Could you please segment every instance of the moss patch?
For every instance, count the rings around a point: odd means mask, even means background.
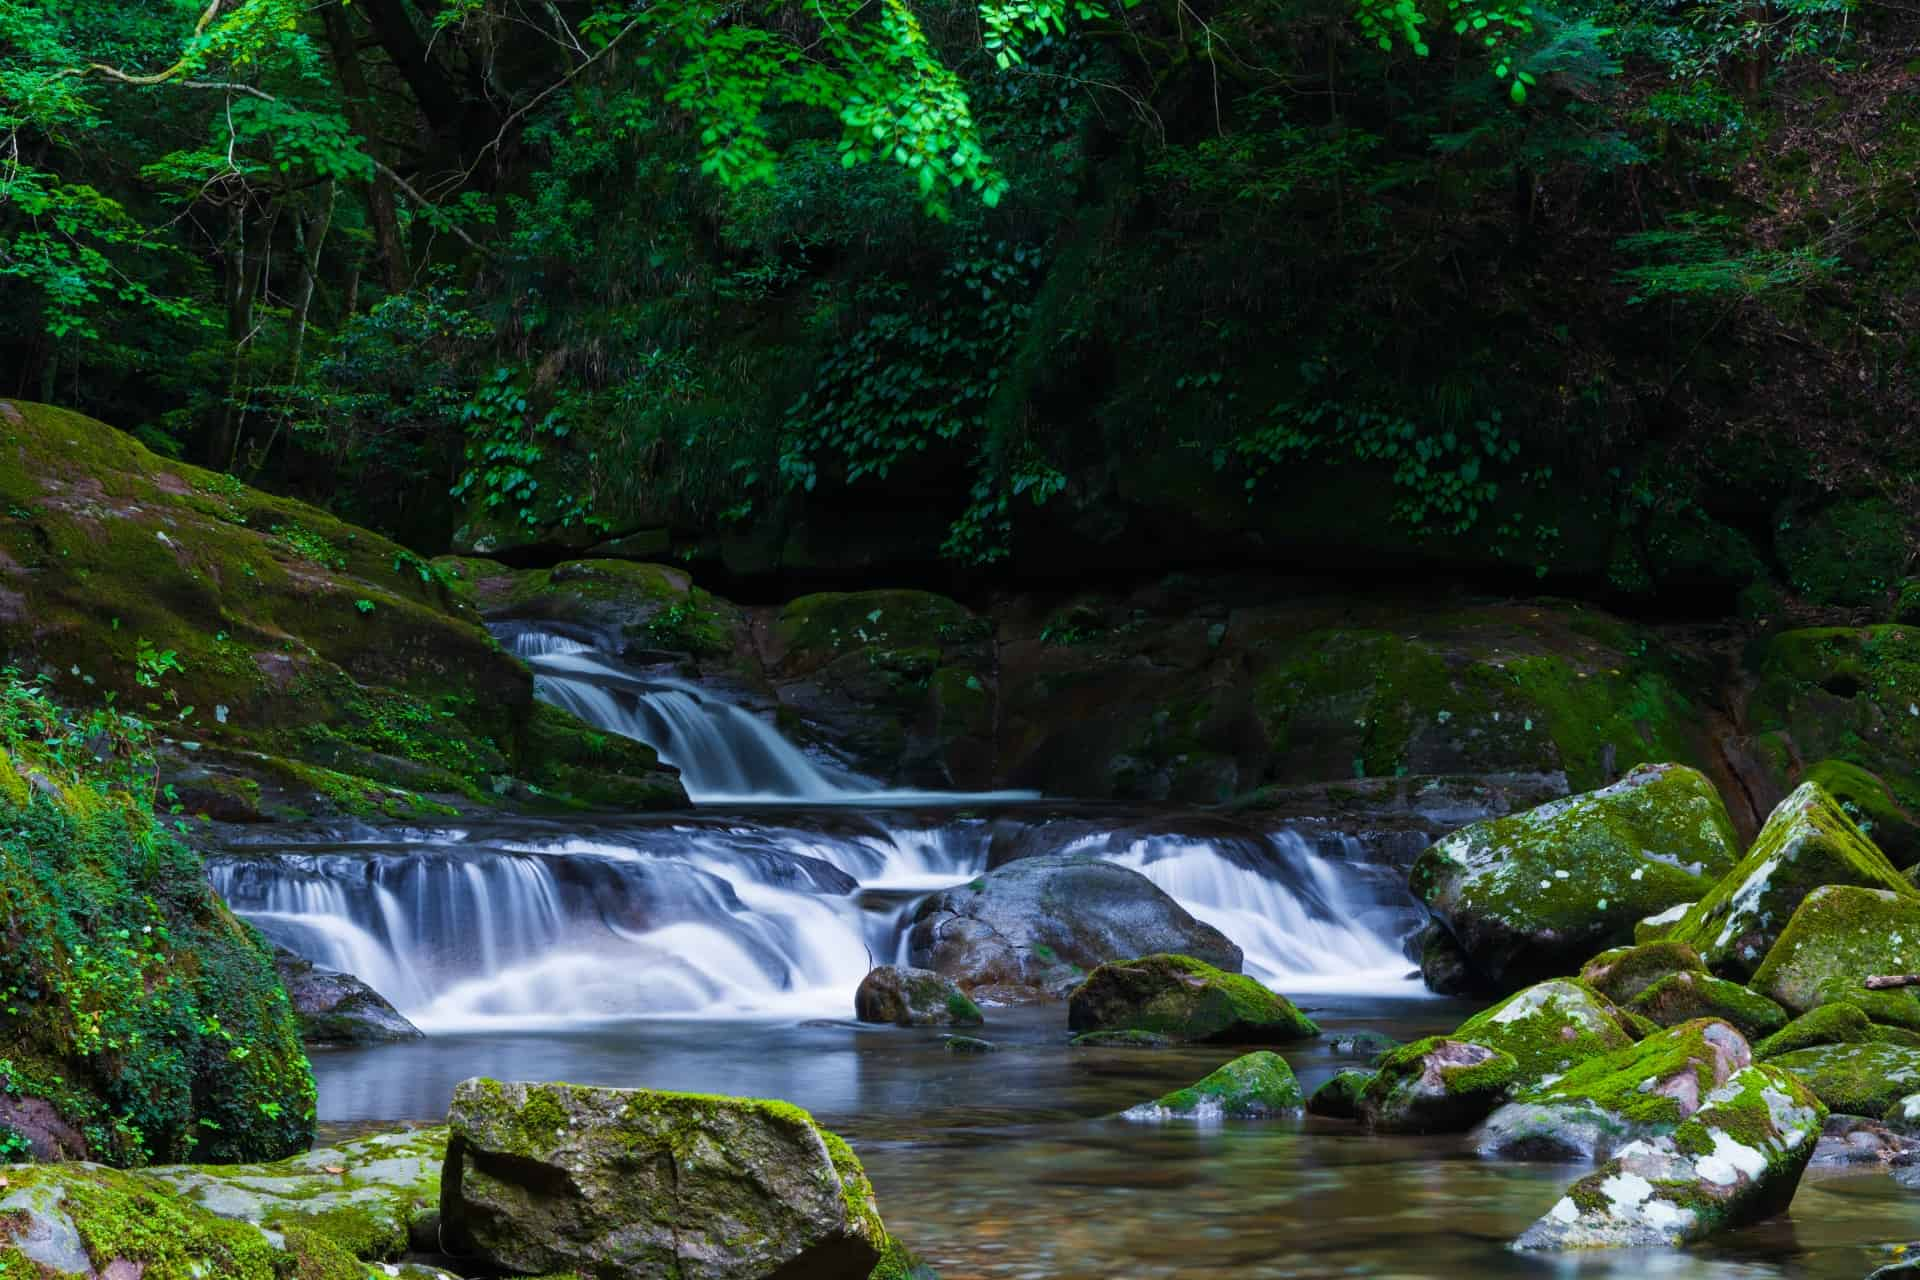
[[[1320,1029],[1288,1000],[1245,975],[1228,973],[1191,957],[1163,954],[1101,965],[1069,996],[1069,1027],[1078,1032],[1130,1030],[1149,1032],[1188,1042],[1279,1043],[1318,1036]]]

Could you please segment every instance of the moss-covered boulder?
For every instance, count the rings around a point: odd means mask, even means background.
[[[1251,977],[1222,970],[1190,955],[1161,953],[1100,965],[1069,996],[1069,1027],[1076,1032],[1133,1030],[1165,1035],[1189,1043],[1277,1044],[1312,1038],[1320,1033],[1317,1026],[1285,997],[1270,990]]]
[[[1765,1037],[1785,1026],[1790,1016],[1779,1004],[1739,984],[1700,972],[1673,973],[1649,986],[1631,1001],[1628,1007],[1664,1028],[1701,1018],[1719,1018],[1731,1024],[1749,1038]]]
[[[1769,1059],[1769,1063],[1795,1075],[1833,1112],[1879,1119],[1898,1099],[1920,1090],[1920,1048],[1879,1042],[1823,1044],[1779,1054]]]
[[[763,1280],[776,1276],[867,1277],[893,1249],[860,1163],[844,1141],[817,1126],[804,1110],[779,1102],[649,1091],[509,1083],[475,1078],[456,1087],[449,1114],[450,1137],[441,1191],[442,1235],[450,1250],[485,1267],[512,1273],[704,1277],[708,1280]]]
[[[1547,1077],[1559,1077],[1581,1063],[1628,1047],[1636,1038],[1621,1022],[1612,1003],[1579,980],[1557,979],[1529,987],[1468,1020],[1450,1034],[1449,1038],[1481,1044],[1511,1055],[1517,1065],[1516,1086],[1528,1086]]]
[[[1774,547],[1792,588],[1816,604],[1835,606],[1883,606],[1897,587],[1912,557],[1907,540],[1907,524],[1897,508],[1881,496],[1844,499],[1809,511],[1784,511],[1776,522]]]
[[[1602,953],[1586,963],[1579,972],[1581,980],[1616,1003],[1630,1002],[1649,986],[1670,975],[1684,972],[1705,973],[1705,965],[1697,952],[1685,944],[1666,941],[1654,941],[1634,946],[1615,948]]]
[[[1920,1026],[1920,1011],[1910,990],[1869,992],[1862,983],[1869,975],[1910,973],[1920,969],[1920,896],[1907,889],[1896,891],[1839,884],[1816,887],[1799,903],[1755,973],[1751,985],[1793,1011],[1802,1012],[1841,997],[1869,1012],[1910,1008],[1913,1014],[1880,1019]]]
[[[312,1044],[364,1044],[421,1038],[423,1034],[376,991],[354,975],[319,967],[278,945],[274,949],[275,968],[299,1022],[303,1041]]]
[[[687,571],[663,565],[605,558],[566,560],[549,568],[516,570],[490,560],[444,557],[432,563],[456,584],[455,591],[478,608],[489,621],[526,623],[592,639],[598,649],[631,659],[729,660],[747,641],[748,620],[743,610],[695,586]]]
[[[127,707],[156,702],[141,656],[171,655],[162,682],[165,712],[182,744],[165,762],[189,811],[229,816],[346,813],[401,816],[443,812],[445,801],[486,806],[507,795],[538,805],[566,805],[573,786],[550,770],[560,759],[527,734],[536,706],[529,671],[499,648],[453,583],[406,548],[303,503],[272,496],[220,475],[158,457],[127,435],[80,415],[20,401],[0,401],[0,651],[71,704],[92,705],[110,691]]]
[[[1432,1036],[1406,1045],[1389,1053],[1361,1092],[1356,1105],[1359,1118],[1375,1131],[1397,1133],[1430,1133],[1463,1132],[1475,1126],[1507,1098],[1519,1078],[1519,1066],[1511,1055],[1473,1042]]]
[[[1766,1060],[1800,1049],[1819,1045],[1869,1042],[1876,1039],[1876,1028],[1855,1004],[1835,1001],[1820,1006],[1792,1020],[1779,1030],[1753,1045],[1755,1060]]]
[[[876,967],[865,976],[855,994],[855,1016],[862,1022],[912,1026],[979,1026],[985,1020],[979,1008],[952,980],[932,971],[887,965]]]
[[[1731,1025],[1715,1020],[1704,1020],[1661,1031],[1627,1048],[1585,1062],[1558,1077],[1519,1092],[1511,1103],[1494,1112],[1475,1136],[1475,1147],[1485,1157],[1553,1160],[1598,1160],[1634,1141],[1673,1133],[1717,1088],[1752,1061],[1748,1043]]]
[[[1182,1042],[1171,1036],[1152,1032],[1128,1029],[1088,1032],[1073,1036],[1069,1042],[1070,1047],[1144,1050],[1154,1050],[1174,1047]]]
[[[1340,1071],[1316,1089],[1306,1102],[1306,1110],[1309,1114],[1334,1119],[1359,1119],[1359,1100],[1374,1075],[1369,1071],[1349,1069]]]
[[[1693,946],[1716,973],[1743,980],[1753,975],[1803,899],[1822,885],[1857,885],[1914,897],[1914,890],[1821,787],[1805,782],[1773,811],[1748,854],[1692,907],[1671,937]],[[1810,1007],[1783,1000],[1791,1009]]]
[[[1701,1106],[1668,1136],[1632,1141],[1597,1171],[1576,1182],[1514,1245],[1521,1250],[1562,1250],[1679,1245],[1779,1213],[1788,1206],[1817,1144],[1827,1110],[1790,1073],[1760,1063],[1742,1068],[1703,1099]]]
[[[1912,1133],[1920,1130],[1920,1092],[1913,1092],[1895,1100],[1882,1117],[1883,1122],[1898,1129],[1903,1132]]]
[[[1824,788],[1896,867],[1905,869],[1920,862],[1920,820],[1895,794],[1891,786],[1878,775],[1844,760],[1832,759],[1821,761],[1808,768],[1804,778]]]
[[[1711,783],[1697,771],[1676,764],[1639,767],[1616,784],[1505,818],[1473,824],[1441,840],[1418,859],[1411,874],[1411,889],[1457,940],[1478,975],[1500,990],[1572,970],[1601,947],[1628,940],[1636,922],[1682,901],[1698,899],[1710,883],[1732,865],[1736,848],[1732,825]]]
[[[313,1133],[315,1092],[297,1021],[276,975],[267,943],[232,914],[209,886],[201,858],[153,819],[144,790],[153,782],[138,759],[125,779],[90,754],[50,745],[93,737],[91,750],[114,755],[105,721],[90,728],[15,685],[0,732],[0,992],[0,1158],[81,1159],[122,1166],[194,1158],[229,1161],[276,1158],[306,1147]]]
[[[1123,1114],[1130,1120],[1185,1120],[1213,1121],[1228,1118],[1269,1118],[1300,1113],[1306,1100],[1290,1067],[1278,1054],[1263,1050],[1234,1059],[1194,1084],[1132,1108]]]
[[[1023,859],[994,870],[968,884],[927,896],[916,909],[908,938],[909,963],[950,977],[969,991],[991,986],[1004,998],[1038,999],[1065,993],[1101,963],[1167,951],[1192,956],[1214,967],[1237,972],[1242,964],[1241,950],[1214,927],[1197,920],[1143,874],[1085,854],[1056,854]]]
[[[110,1280],[146,1276],[155,1278],[215,1277],[228,1280],[366,1280],[367,1265],[323,1231],[289,1220],[269,1234],[258,1225],[219,1216],[155,1180],[93,1164],[12,1166],[0,1191],[0,1275],[10,1280],[54,1280],[59,1277]]]
[[[140,1170],[138,1176],[201,1210],[284,1234],[290,1228],[323,1237],[356,1258],[370,1262],[395,1262],[412,1247],[437,1252],[433,1231],[439,1209],[439,1189],[447,1142],[445,1127],[390,1132],[308,1151],[282,1161],[265,1164],[167,1166]]]

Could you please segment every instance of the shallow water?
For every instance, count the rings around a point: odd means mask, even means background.
[[[1459,1139],[1374,1138],[1349,1125],[1304,1118],[1294,1122],[1140,1125],[1111,1118],[1119,1109],[1194,1080],[1232,1055],[1231,1050],[1076,1050],[1067,1048],[1063,1006],[990,1010],[984,1034],[1004,1050],[982,1058],[947,1055],[939,1032],[821,1023],[644,1020],[550,1033],[449,1034],[410,1044],[315,1054],[323,1120],[331,1126],[439,1118],[456,1081],[474,1075],[790,1098],[848,1137],[865,1160],[890,1227],[950,1280],[1238,1277],[1658,1277],[1662,1280],[1860,1277],[1887,1258],[1884,1245],[1920,1234],[1920,1202],[1883,1174],[1810,1173],[1789,1215],[1690,1251],[1637,1251],[1561,1258],[1511,1254],[1504,1245],[1557,1199],[1579,1168],[1482,1162],[1462,1152]],[[1453,1002],[1340,995],[1303,1000],[1328,1032],[1371,1027],[1405,1039],[1453,1027],[1469,1010]],[[1315,1043],[1285,1051],[1308,1090],[1352,1061]]]

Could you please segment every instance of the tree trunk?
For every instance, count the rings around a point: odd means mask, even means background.
[[[323,4],[321,11],[330,50],[344,93],[349,123],[360,136],[368,154],[380,159],[380,147],[373,126],[371,97],[347,14],[339,4]],[[383,266],[383,276],[389,292],[398,293],[407,287],[409,269],[397,215],[393,183],[385,173],[375,171],[368,192],[369,211]]]

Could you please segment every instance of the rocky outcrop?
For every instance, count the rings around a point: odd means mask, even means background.
[[[1243,962],[1239,948],[1212,926],[1200,922],[1142,874],[1088,856],[1065,854],[1021,859],[957,888],[931,895],[917,908],[909,936],[910,964],[950,977],[971,993],[988,987],[1001,999],[1030,999],[1063,994],[1103,962],[1160,952],[1179,952],[1236,973]]]
[[[1563,1250],[1680,1245],[1781,1212],[1787,1207],[1816,1146],[1827,1113],[1818,1100],[1788,1073],[1766,1064],[1743,1067],[1702,1099],[1702,1105],[1669,1136],[1632,1141],[1598,1170],[1575,1183],[1558,1202],[1514,1243],[1521,1250]]]
[[[319,967],[283,947],[274,947],[275,967],[300,1024],[302,1040],[316,1044],[361,1044],[421,1038],[422,1033],[375,990],[354,975]]]
[[[1701,773],[1675,764],[1640,767],[1616,784],[1508,817],[1464,828],[1438,842],[1414,864],[1411,889],[1455,939],[1473,969],[1489,986],[1506,991],[1532,980],[1574,970],[1599,948],[1630,939],[1635,923],[1679,902],[1694,900],[1735,861],[1733,827],[1712,785]]]
[[[863,1280],[894,1250],[875,1206],[872,1189],[852,1149],[789,1103],[649,1091],[506,1083],[476,1078],[457,1086],[449,1113],[450,1137],[441,1191],[442,1235],[450,1251],[488,1269],[523,1274],[572,1272],[602,1276],[678,1275],[686,1280],[765,1280],[804,1275],[830,1280]]]
[[[1100,965],[1069,997],[1069,1027],[1076,1032],[1146,1032],[1188,1043],[1278,1044],[1317,1036],[1319,1028],[1287,999],[1244,975],[1225,972],[1191,956],[1160,954]]]
[[[1259,1051],[1234,1059],[1192,1085],[1125,1111],[1127,1120],[1179,1120],[1260,1119],[1300,1113],[1304,1106],[1304,1095],[1287,1061],[1271,1051]]]
[[[861,1022],[913,1026],[979,1026],[984,1020],[978,1006],[950,979],[932,971],[888,965],[874,968],[862,981],[855,995],[855,1015]]]

